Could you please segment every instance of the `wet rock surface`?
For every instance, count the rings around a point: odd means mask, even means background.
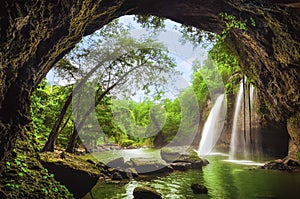
[[[148,187],[136,187],[133,192],[134,199],[162,199],[162,198],[161,194],[156,191],[155,189]]]
[[[152,173],[169,173],[173,171],[173,168],[163,160],[159,159],[149,158],[131,158],[130,160],[133,164],[133,166],[139,174]]]
[[[278,159],[267,163],[261,167],[262,169],[271,170],[289,171],[292,172],[300,171],[300,166],[299,162],[296,161],[289,158],[285,158],[283,159]]]

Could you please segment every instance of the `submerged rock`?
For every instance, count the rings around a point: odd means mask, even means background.
[[[152,173],[168,173],[173,171],[173,168],[164,161],[165,160],[150,158],[131,158],[130,161],[131,161],[133,166],[139,174]]]
[[[157,191],[152,188],[148,187],[136,187],[133,192],[134,199],[162,199],[162,198],[161,194],[157,192]]]
[[[203,185],[201,185],[197,183],[193,183],[192,185],[191,183],[191,189],[192,189],[194,194],[206,194],[208,193],[208,189]]]

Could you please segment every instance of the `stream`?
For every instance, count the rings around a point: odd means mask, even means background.
[[[172,173],[164,176],[160,175],[150,176],[145,176],[137,179],[133,179],[124,183],[108,182],[101,181],[92,189],[92,193],[95,199],[133,199],[132,193],[134,188],[138,186],[149,186],[155,189],[162,194],[163,198],[168,199],[203,199],[207,198],[226,199],[294,199],[300,199],[300,173],[291,173],[284,171],[277,171],[265,170],[257,168],[259,164],[252,162],[236,161],[226,161],[229,155],[216,153],[205,157],[211,163],[204,167],[202,171],[196,170],[191,170],[183,172],[179,171],[175,171]],[[160,157],[159,150],[151,149],[132,149],[130,150],[110,151],[95,153],[93,155],[104,162],[123,156],[126,161],[133,157]],[[190,187],[192,183],[204,184],[208,189],[208,195],[194,195]],[[87,194],[83,199],[91,199],[90,194]]]

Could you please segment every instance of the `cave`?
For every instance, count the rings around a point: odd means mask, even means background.
[[[21,133],[24,126],[30,122],[30,96],[37,85],[58,60],[68,53],[83,36],[89,35],[114,19],[124,15],[134,14],[164,17],[183,24],[190,25],[203,30],[215,33],[221,33],[227,25],[219,13],[226,13],[236,16],[239,20],[254,19],[255,25],[249,25],[247,31],[236,29],[230,31],[229,43],[231,47],[237,54],[244,74],[251,79],[266,101],[273,117],[278,121],[287,122],[290,138],[290,155],[293,156],[300,148],[300,67],[300,11],[300,3],[296,0],[210,0],[192,0],[188,1],[170,0],[88,0],[81,1],[69,0],[50,1],[38,0],[18,1],[20,0],[5,0],[0,2],[1,13],[0,18],[1,27],[0,32],[1,59],[0,114],[0,161],[4,160],[13,148],[17,137]]]

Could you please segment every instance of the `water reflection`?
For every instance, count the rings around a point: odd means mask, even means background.
[[[292,173],[276,171],[269,171],[258,169],[252,169],[256,166],[244,165],[223,161],[228,158],[225,156],[215,155],[206,157],[210,162],[210,164],[204,167],[203,171],[191,170],[184,172],[178,172],[176,171],[166,176],[148,176],[144,178],[132,180],[124,184],[118,184],[111,182],[100,182],[94,187],[92,191],[94,198],[101,199],[133,199],[132,193],[135,187],[140,186],[149,186],[155,189],[162,194],[164,199],[203,199],[207,198],[216,199],[256,199],[261,198],[296,199],[300,198],[300,173]],[[194,195],[190,187],[191,183],[197,183],[206,185],[208,189],[208,195]],[[134,158],[138,153],[138,157],[155,157],[159,156],[158,150],[140,149],[135,151]],[[119,152],[115,151],[114,154],[118,153],[119,157],[122,155],[129,155],[124,159],[128,159],[133,153],[127,151]],[[84,199],[89,199],[91,198],[88,194]]]
[[[211,164],[207,165],[203,170],[204,176],[204,184],[208,187],[209,191],[209,195],[214,198],[236,198],[237,193],[237,189],[235,186],[233,177],[232,173],[232,169],[229,164],[221,164],[217,163],[220,158],[220,156],[212,156],[208,159],[210,159]]]

